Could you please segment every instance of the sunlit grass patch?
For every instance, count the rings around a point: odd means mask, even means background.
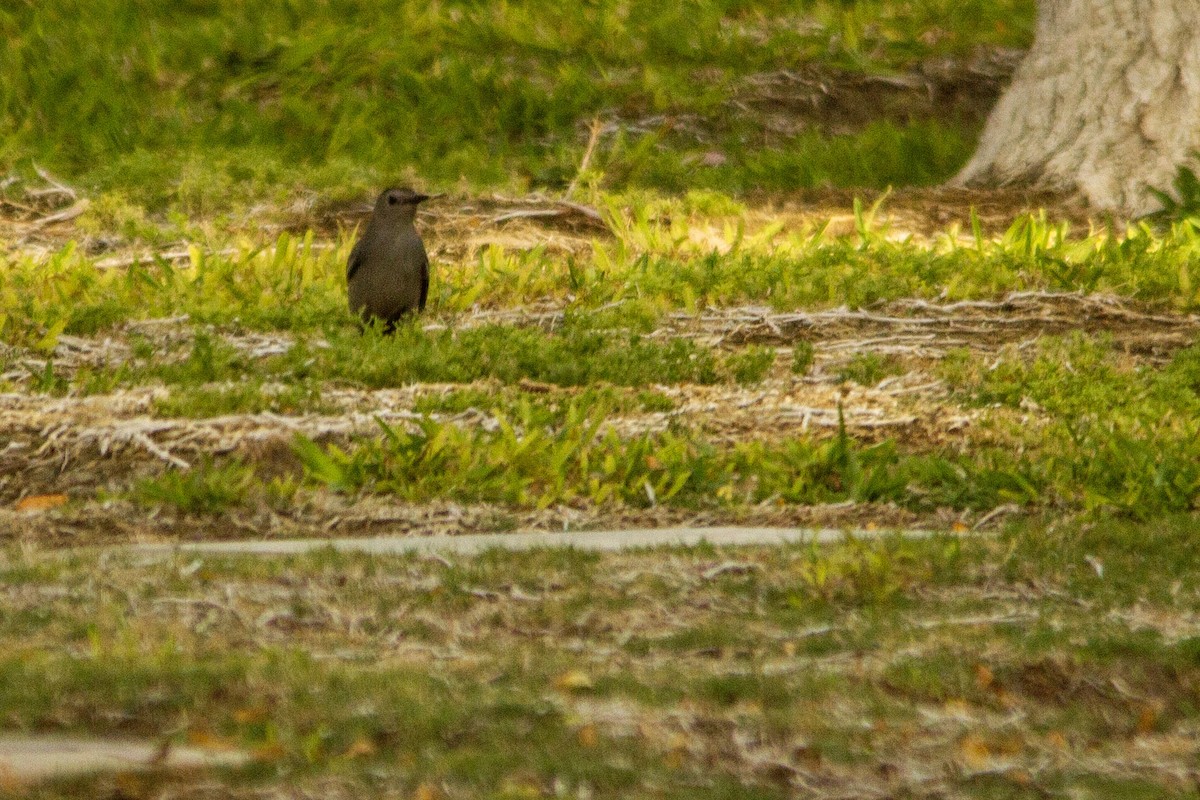
[[[650,211],[660,200],[634,196],[627,207],[614,199],[606,211],[617,238],[593,240],[590,253],[562,254],[539,247],[523,250],[494,246],[434,266],[430,312],[450,319],[478,311],[548,303],[566,310],[572,318],[649,333],[665,313],[745,304],[766,305],[780,311],[846,305],[853,309],[902,298],[958,300],[987,299],[1018,291],[1108,293],[1175,310],[1195,309],[1200,301],[1200,285],[1192,276],[1200,230],[1181,224],[1160,235],[1146,226],[1076,237],[1067,227],[1035,216],[1019,218],[999,239],[966,239],[952,230],[928,240],[890,237],[885,224],[860,209],[856,234],[834,238],[811,226],[796,230],[759,221],[747,229],[747,217],[722,218],[718,247],[704,218]],[[350,241],[321,245],[311,232],[302,238],[285,234],[266,244],[247,243],[209,253],[193,244],[189,258],[181,262],[156,261],[114,268],[70,245],[44,259],[28,255],[0,256],[0,339],[50,352],[61,334],[100,335],[133,320],[187,315],[194,321],[262,330],[316,331],[354,326],[345,302],[344,269]]]

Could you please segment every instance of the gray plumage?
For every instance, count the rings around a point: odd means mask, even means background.
[[[386,330],[391,330],[398,319],[407,313],[424,310],[429,284],[429,262],[423,243],[414,225],[417,206],[429,197],[407,188],[392,188],[381,193],[376,201],[373,213],[364,232],[351,251],[347,268],[349,309],[367,321],[378,319],[384,323]]]

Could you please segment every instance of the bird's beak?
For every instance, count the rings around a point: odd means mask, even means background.
[[[445,196],[445,193],[436,193],[438,194],[428,195],[420,194],[416,196],[415,201],[418,203],[433,199],[437,199]]]

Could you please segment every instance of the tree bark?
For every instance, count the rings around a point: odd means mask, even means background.
[[[1159,207],[1146,187],[1169,188],[1179,166],[1186,164],[1200,147],[1200,0],[1043,0],[1040,4],[1034,43],[989,118],[975,155],[951,183],[962,186],[1015,185],[1081,194],[1093,207],[1134,215],[1146,213]]]

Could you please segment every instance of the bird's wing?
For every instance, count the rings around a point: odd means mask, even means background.
[[[362,265],[364,258],[364,239],[360,238],[353,247],[348,260],[346,278],[347,282],[351,280]]]
[[[425,309],[429,285],[429,262],[426,254],[422,251],[421,266],[421,283],[418,310],[422,311]]]

